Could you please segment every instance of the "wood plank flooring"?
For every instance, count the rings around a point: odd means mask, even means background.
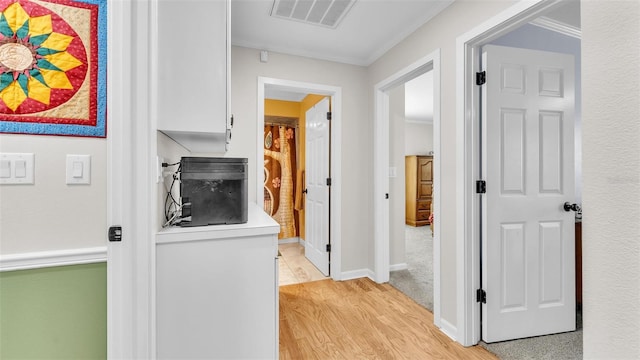
[[[288,285],[325,279],[327,278],[304,256],[304,246],[296,242],[297,243],[287,243],[279,245],[280,256],[279,265],[279,286]]]
[[[336,282],[330,279],[280,287],[280,359],[317,359],[321,360],[340,359],[498,359],[492,354],[478,346],[466,348],[453,341],[433,325],[433,314],[388,284],[378,284],[366,278],[352,280]]]

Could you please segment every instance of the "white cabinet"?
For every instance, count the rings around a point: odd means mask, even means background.
[[[158,359],[250,359],[278,359],[278,324],[277,239],[279,225],[253,203],[249,210],[249,221],[245,224],[221,225],[187,228],[171,228],[156,234],[156,338]]]
[[[230,0],[155,0],[154,5],[156,42],[156,111],[158,129],[192,152],[202,153],[226,151],[230,135],[231,122],[229,114],[230,54]]]

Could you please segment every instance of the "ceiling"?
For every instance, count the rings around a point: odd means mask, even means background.
[[[568,0],[561,3],[557,6],[553,7],[550,11],[542,15],[542,18],[546,18],[551,20],[557,24],[576,29],[581,29],[580,6],[580,1],[576,0]]]
[[[451,4],[454,0],[356,0],[336,28],[321,26],[293,20],[270,16],[275,0],[231,0],[231,40],[233,45],[308,57],[363,66],[369,65],[390,49]],[[333,1],[338,2],[346,0],[297,0],[302,5],[315,1],[320,4]]]
[[[356,0],[350,5],[341,20],[335,28],[306,23],[301,21],[270,16],[274,5],[274,0],[232,0],[231,17],[231,41],[233,45],[350,64],[368,66],[386,52],[454,2],[454,0]],[[538,26],[550,26],[557,31],[559,25],[563,31],[580,28],[580,2],[576,0],[568,0],[561,3],[538,19]],[[413,121],[429,121],[432,117],[432,106],[419,105],[417,99],[427,99],[426,93],[433,86],[428,75],[409,84],[408,107]],[[291,92],[273,86],[265,89],[265,98],[300,102],[306,94]],[[353,0],[276,0],[278,5],[300,3],[298,6],[307,5],[311,14],[315,3],[322,3],[349,2]]]

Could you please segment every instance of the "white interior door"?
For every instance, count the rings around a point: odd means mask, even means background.
[[[483,51],[483,63],[486,69],[486,83],[483,87],[483,148],[482,165],[486,188],[482,222],[483,234],[482,284],[486,294],[486,303],[482,304],[482,339],[487,342],[492,342],[575,330],[575,304],[574,213],[563,209],[564,202],[574,202],[574,57],[570,55],[496,46],[484,46]]]
[[[329,170],[330,138],[330,124],[326,114],[330,111],[329,104],[329,98],[325,98],[306,112],[306,158],[305,165],[306,191],[305,214],[305,255],[325,276],[329,276],[329,253],[326,248],[329,243],[329,187],[326,180],[330,177]]]

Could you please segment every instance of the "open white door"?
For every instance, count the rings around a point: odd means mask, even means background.
[[[329,108],[329,98],[325,98],[306,112],[306,139],[305,143],[306,149],[305,173],[306,187],[305,218],[305,255],[325,276],[329,276],[329,253],[327,247],[329,243],[329,189],[328,180],[330,176],[329,171],[330,137],[330,122],[328,118]]]
[[[486,83],[483,87],[482,169],[486,183],[482,221],[482,282],[487,302],[482,304],[482,338],[486,343],[575,330],[574,229],[574,213],[563,209],[563,203],[574,201],[574,57],[569,55],[488,45],[483,48],[483,61],[486,71]]]

